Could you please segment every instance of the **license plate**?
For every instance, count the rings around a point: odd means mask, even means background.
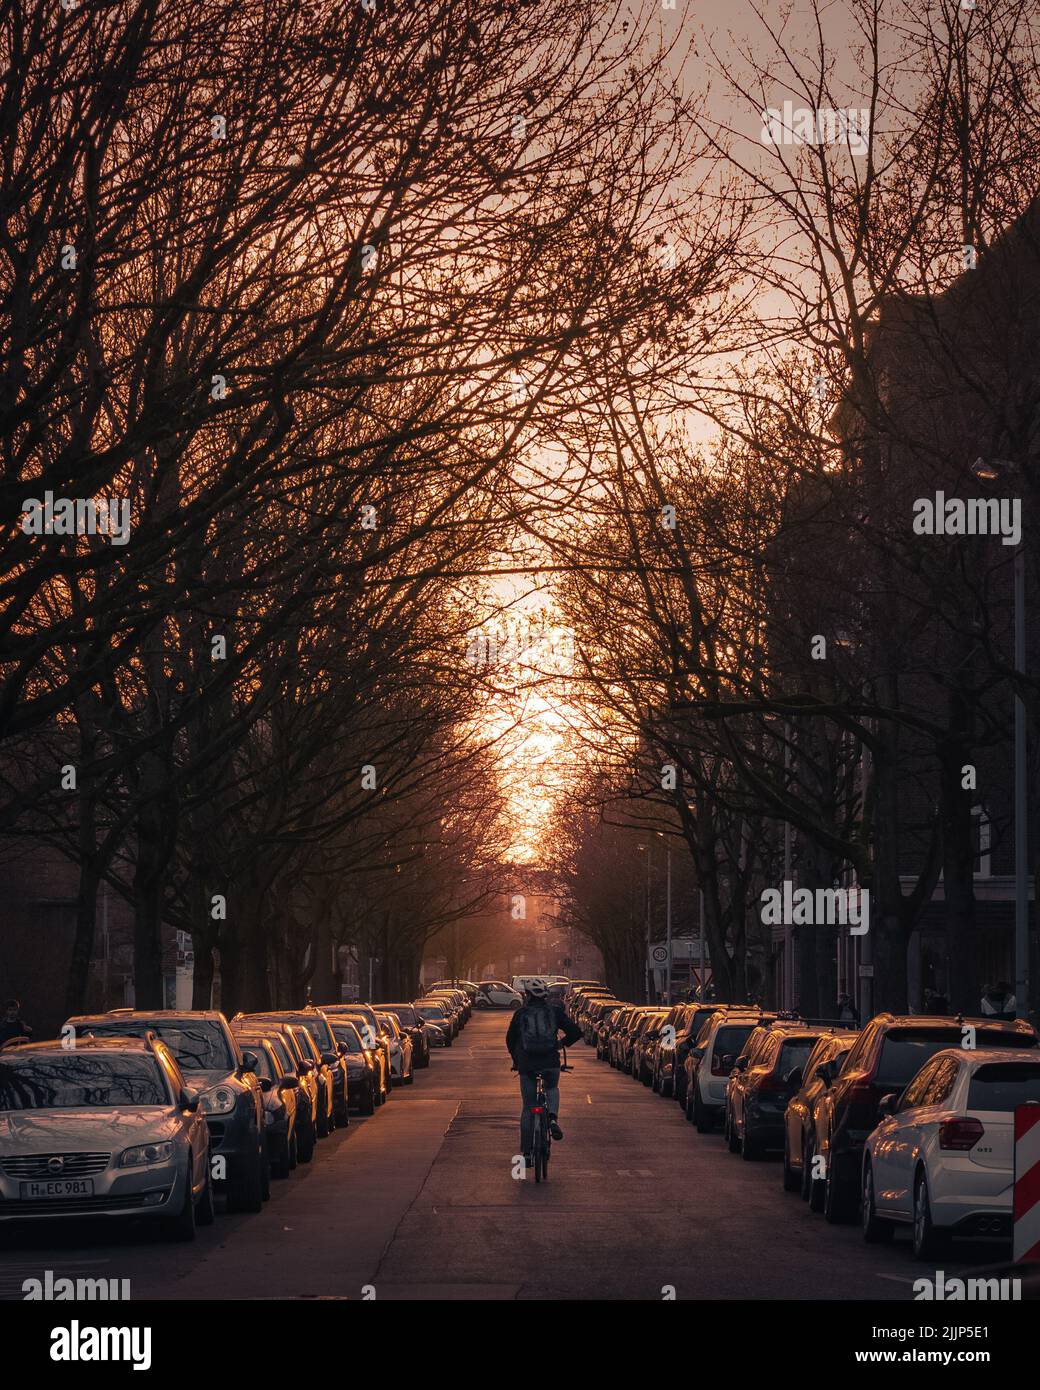
[[[20,1183],[20,1198],[27,1200],[35,1200],[51,1198],[58,1199],[94,1195],[94,1182],[89,1179],[61,1179]]]

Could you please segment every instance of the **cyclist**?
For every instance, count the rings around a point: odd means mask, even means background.
[[[506,1045],[513,1060],[513,1068],[519,1075],[522,1102],[520,1140],[526,1167],[533,1167],[533,1119],[530,1108],[536,1096],[536,1076],[541,1073],[546,1094],[551,1137],[558,1141],[564,1137],[558,1121],[560,1061],[558,1033],[563,1032],[562,1046],[574,1043],[581,1037],[581,1029],[567,1018],[561,1006],[550,1001],[546,984],[540,980],[529,980],[525,986],[525,1002],[513,1015],[506,1036]]]

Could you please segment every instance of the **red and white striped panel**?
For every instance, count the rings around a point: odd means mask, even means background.
[[[1029,1260],[1040,1260],[1040,1105],[1028,1104],[1017,1107],[1015,1113],[1015,1160],[1013,1261],[1017,1262]]]

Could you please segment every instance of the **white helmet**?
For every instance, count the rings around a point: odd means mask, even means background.
[[[526,992],[532,999],[546,999],[548,996],[548,988],[544,981],[540,980],[529,980],[526,985]]]

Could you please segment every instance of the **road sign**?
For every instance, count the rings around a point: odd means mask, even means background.
[[[1040,1104],[1033,1103],[1019,1106],[1015,1109],[1014,1142],[1013,1262],[1040,1259]]]
[[[669,954],[668,949],[666,945],[657,945],[651,948],[651,959],[655,965],[662,965],[667,962]]]

